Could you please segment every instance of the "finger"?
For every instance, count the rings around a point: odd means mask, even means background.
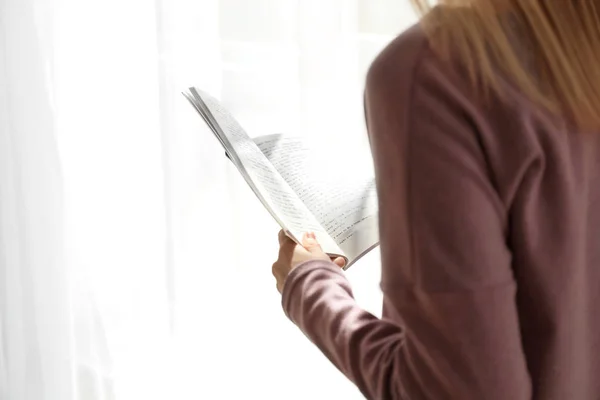
[[[312,232],[308,232],[303,235],[302,244],[306,249],[312,253],[313,252],[322,252],[321,246],[320,245],[316,239],[316,235]]]
[[[297,245],[291,238],[285,234],[285,231],[281,230],[278,235],[280,247],[279,246],[278,262],[284,265],[289,265],[292,261],[294,254],[294,250]]]
[[[290,240],[291,242],[291,240],[287,235],[286,233],[283,229],[279,231],[278,236],[279,244],[282,245],[287,241]]]
[[[272,269],[272,273],[276,281],[276,286],[278,291],[281,293],[283,289],[283,285],[285,281],[287,274],[285,274],[282,270],[282,262],[284,266],[286,264],[285,263],[290,261],[285,261],[281,260],[281,256],[280,259],[274,263],[273,262]]]
[[[337,258],[332,258],[332,260],[335,264],[341,268],[342,268],[345,266],[346,262],[344,258],[342,257],[335,257]]]

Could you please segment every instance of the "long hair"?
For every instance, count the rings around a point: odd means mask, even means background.
[[[498,75],[505,77],[532,101],[551,112],[565,117],[580,128],[600,130],[600,0],[439,0],[434,8],[429,0],[411,0],[418,12],[423,16],[422,23],[429,36],[431,45],[443,57],[456,57],[463,62],[475,87],[482,90],[486,96],[493,92],[503,95]]]

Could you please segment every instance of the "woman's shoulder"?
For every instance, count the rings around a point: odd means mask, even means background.
[[[472,89],[466,73],[461,73],[461,65],[454,60],[443,60],[431,47],[427,33],[420,23],[416,23],[399,35],[387,45],[375,59],[368,70],[366,81],[366,95],[372,99],[377,98],[379,104],[386,104],[399,113],[404,108],[408,113],[415,103],[415,96],[419,97],[438,98],[440,105],[451,103],[469,108],[477,107],[478,102],[475,93]]]
[[[367,74],[367,86],[389,86],[402,80],[409,82],[414,75],[417,65],[420,64],[423,54],[429,48],[427,37],[421,25],[418,23],[409,28],[399,35],[388,44],[373,61]]]
[[[417,22],[399,35],[386,46],[375,59],[369,68],[366,79],[366,86],[367,92],[376,93],[388,97],[391,101],[391,97],[404,101],[408,107],[411,97],[420,86],[436,91],[456,92],[461,97],[470,97],[475,103],[474,92],[458,60],[447,60],[440,58],[430,45],[428,35],[421,23]]]
[[[393,104],[395,110],[411,108],[415,102],[415,97],[435,99],[439,106],[455,109],[461,108],[460,114],[476,114],[487,117],[491,108],[494,115],[500,109],[507,113],[512,113],[532,108],[527,100],[507,87],[506,97],[492,96],[486,101],[483,91],[477,90],[471,79],[467,68],[462,61],[453,55],[449,57],[441,57],[430,43],[429,35],[421,22],[417,22],[399,35],[388,44],[375,59],[369,68],[366,79],[366,95],[379,98],[382,103]],[[492,106],[484,107],[485,103]]]
[[[528,114],[538,117],[540,113],[537,107],[518,90],[502,74],[498,74],[498,83],[502,93],[498,93],[494,90],[484,90],[475,84],[467,62],[460,57],[459,53],[451,50],[445,51],[443,56],[431,46],[430,37],[436,35],[439,24],[457,16],[458,11],[436,8],[427,16],[404,31],[389,43],[374,60],[369,69],[366,78],[366,92],[371,94],[385,97],[388,101],[396,103],[400,101],[405,107],[410,107],[415,93],[426,93],[433,97],[437,97],[444,101],[457,102],[471,111],[485,115],[494,114],[500,109],[507,113]],[[445,19],[436,18],[444,13]]]

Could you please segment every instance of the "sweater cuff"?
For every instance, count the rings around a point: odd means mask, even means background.
[[[290,302],[294,295],[295,288],[299,285],[296,285],[303,280],[307,275],[316,270],[325,270],[335,273],[333,274],[344,276],[342,269],[331,261],[325,260],[309,260],[300,264],[289,273],[284,283],[282,294],[282,305],[285,313],[289,318],[289,308]]]

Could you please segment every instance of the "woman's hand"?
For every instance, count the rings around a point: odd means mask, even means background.
[[[345,261],[342,257],[331,259],[322,249],[317,241],[314,233],[305,233],[302,239],[302,246],[297,244],[284,233],[281,229],[278,235],[280,246],[279,255],[277,260],[272,267],[272,272],[277,282],[277,288],[280,293],[282,292],[284,283],[290,272],[297,266],[305,261],[316,260],[323,260],[332,261],[340,267],[344,267]]]

